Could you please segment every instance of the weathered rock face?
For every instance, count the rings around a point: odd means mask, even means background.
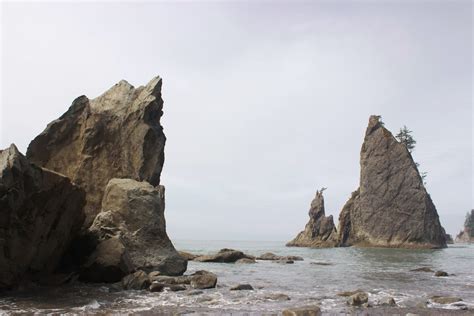
[[[11,145],[8,149],[0,151],[0,288],[10,288],[26,277],[53,272],[71,240],[79,230],[84,220],[84,215],[82,208],[85,202],[85,192],[76,186],[66,177],[55,172],[38,167],[30,163],[18,150],[15,146]]]
[[[464,229],[457,235],[455,240],[456,242],[465,243],[474,243],[474,210],[470,210],[472,211],[466,215],[466,219],[464,225]]]
[[[316,195],[311,204],[309,212],[310,221],[306,225],[305,230],[299,233],[296,238],[289,242],[286,246],[309,247],[332,247],[337,245],[337,234],[332,215],[327,217],[325,215],[324,199],[322,191],[316,191]]]
[[[111,179],[106,187],[102,203],[102,211],[98,214],[89,230],[93,234],[100,240],[105,240],[112,237],[119,237],[128,253],[134,267],[140,269],[158,271],[166,275],[179,275],[185,272],[187,265],[187,260],[180,256],[167,236],[164,213],[165,203],[164,196],[165,190],[163,186],[154,187],[146,182],[140,182],[130,179]]]
[[[84,226],[89,227],[100,210],[104,189],[111,178],[129,178],[141,181],[147,181],[155,186],[159,185],[161,172],[164,161],[165,136],[159,119],[162,115],[161,78],[156,77],[143,87],[135,88],[125,81],[121,81],[102,95],[92,100],[82,96],[74,100],[69,110],[58,119],[50,123],[45,130],[30,143],[27,156],[33,163],[66,175],[74,182],[86,191],[87,202],[85,207],[86,219]]]
[[[368,246],[415,248],[437,248],[446,247],[446,241],[445,232],[440,223],[436,209],[424,186],[416,165],[405,145],[397,141],[393,136],[382,124],[377,116],[371,116],[361,151],[361,161],[360,186],[358,190],[354,192],[340,214],[339,233],[339,241],[341,246],[349,246],[353,245]]]

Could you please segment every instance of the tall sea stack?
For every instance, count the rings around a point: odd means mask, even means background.
[[[337,245],[337,234],[332,215],[327,217],[325,215],[325,208],[324,203],[323,190],[318,190],[315,197],[312,202],[309,212],[310,221],[305,225],[305,230],[301,232],[291,241],[287,243],[287,246],[306,247],[332,247]]]
[[[465,243],[474,243],[474,208],[469,214],[469,211],[466,215],[466,217],[463,230],[457,235],[455,240],[456,242]]]
[[[406,146],[397,140],[383,125],[378,116],[371,116],[366,132],[360,155],[360,186],[352,195],[341,212],[339,220],[339,246],[366,246],[412,248],[441,248],[446,247],[446,239],[445,232],[440,223],[436,208],[425,188],[416,164]]]

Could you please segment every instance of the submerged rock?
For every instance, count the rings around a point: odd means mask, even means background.
[[[416,272],[435,272],[435,271],[428,267],[420,267],[422,268],[417,268],[409,271]]]
[[[379,302],[379,305],[384,306],[397,306],[397,305],[393,297],[384,297],[386,298],[382,298]]]
[[[242,290],[254,290],[254,288],[249,284],[240,284],[230,288],[231,291]]]
[[[364,292],[364,290],[358,289],[351,291],[347,291],[339,292],[336,294],[337,296],[348,297],[353,295],[357,293]]]
[[[264,296],[265,299],[277,301],[284,301],[291,300],[291,299],[288,295],[281,293],[272,293]]]
[[[85,195],[84,191],[71,182],[67,177],[52,171],[38,167],[28,161],[18,150],[13,143],[9,148],[0,151],[0,289],[10,288],[15,286],[24,279],[52,273],[58,266],[63,255],[73,239],[81,227],[84,220],[83,206],[85,202]]]
[[[299,233],[296,238],[286,244],[287,246],[308,247],[333,247],[337,245],[337,234],[332,215],[326,217],[324,203],[323,190],[315,192],[317,193],[311,204],[309,212],[310,221],[306,225],[305,230]]]
[[[282,315],[283,316],[318,316],[322,315],[321,311],[319,307],[320,306],[308,306],[306,307],[291,308],[289,309],[283,310]]]
[[[449,276],[447,272],[443,271],[436,271],[434,275],[437,277],[445,277]]]
[[[254,259],[247,258],[243,258],[238,260],[234,263],[241,264],[252,264],[256,263],[256,260]]]
[[[165,275],[180,275],[185,272],[188,261],[180,256],[167,236],[164,214],[165,204],[163,186],[154,187],[146,182],[140,182],[130,179],[110,179],[104,194],[102,205],[102,211],[98,214],[89,230],[101,240],[119,236],[129,255],[131,262],[135,268],[151,271],[158,271]]]
[[[404,144],[398,141],[381,123],[378,116],[371,116],[370,118],[360,156],[361,171],[360,176],[360,186],[353,194],[342,210],[339,219],[339,242],[341,246],[367,246],[413,248],[446,248],[446,239],[445,232],[440,223],[436,209],[424,186],[422,179],[410,153]]]
[[[278,261],[301,261],[305,260],[301,257],[299,256],[280,256],[270,252],[267,252],[258,257],[257,256],[257,260],[261,260]]]
[[[164,147],[166,139],[160,121],[163,103],[161,96],[162,79],[157,76],[145,86],[135,88],[127,82],[122,80],[100,96],[90,101],[85,95],[75,99],[67,112],[47,126],[45,130],[32,141],[28,147],[27,156],[33,163],[66,175],[86,191],[86,202],[85,208],[86,218],[84,226],[89,227],[100,210],[104,192],[107,184],[112,178],[129,178],[140,181],[147,181],[154,186],[160,185],[160,176],[164,160]]]
[[[249,258],[247,259],[252,259],[254,258],[245,254],[241,251],[225,248],[220,250],[217,254],[211,255],[206,255],[200,256],[195,258],[194,261],[205,262],[214,262],[229,263],[233,263],[240,259]]]
[[[458,297],[454,297],[438,296],[433,296],[432,298],[431,296],[431,301],[440,304],[449,304],[457,302],[462,301],[462,299]]]

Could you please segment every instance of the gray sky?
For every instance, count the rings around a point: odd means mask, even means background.
[[[337,219],[340,209],[358,185],[360,148],[370,114],[381,114],[389,130],[395,131],[404,124],[411,128],[418,143],[414,157],[428,173],[427,187],[437,207],[443,225],[450,234],[461,229],[465,213],[473,207],[472,56],[472,3],[468,1],[400,1],[394,2],[333,1],[306,3],[134,3],[2,4],[1,73],[1,148],[15,142],[24,153],[29,142],[51,121],[66,111],[74,98],[84,93],[92,99],[123,78],[135,86],[146,84],[155,74],[163,77],[164,116],[162,120],[168,140],[162,182],[167,188],[166,218],[170,237],[176,239],[290,240],[303,228],[308,219],[308,208],[316,189],[326,185],[326,210]]]

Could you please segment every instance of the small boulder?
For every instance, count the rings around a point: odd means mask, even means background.
[[[462,299],[458,297],[453,297],[437,296],[433,296],[432,298],[431,296],[431,301],[435,303],[442,304],[449,304],[457,302],[462,301]]]
[[[320,306],[307,306],[309,307],[304,307],[294,308],[283,310],[282,315],[285,316],[318,316],[322,315],[321,311],[319,307]]]
[[[434,275],[437,277],[447,277],[448,275],[448,273],[444,271],[436,271]]]
[[[126,276],[122,279],[122,285],[125,290],[141,290],[146,289],[150,287],[150,281],[146,272],[139,270],[135,272]]]
[[[379,302],[379,305],[386,306],[397,306],[397,305],[393,297],[384,297],[386,298],[382,298]]]
[[[191,275],[191,279],[190,283],[192,288],[197,289],[207,289],[216,287],[217,281],[217,276],[214,274],[210,272],[201,270],[202,271],[198,271]]]
[[[165,284],[160,283],[156,282],[152,282],[149,288],[149,291],[152,292],[159,292],[163,291],[163,290],[165,286]]]
[[[240,284],[230,288],[231,291],[240,290],[254,290],[254,288],[249,284]]]
[[[350,296],[347,301],[347,304],[353,306],[360,306],[364,304],[368,303],[368,294],[364,292],[359,292]]]

